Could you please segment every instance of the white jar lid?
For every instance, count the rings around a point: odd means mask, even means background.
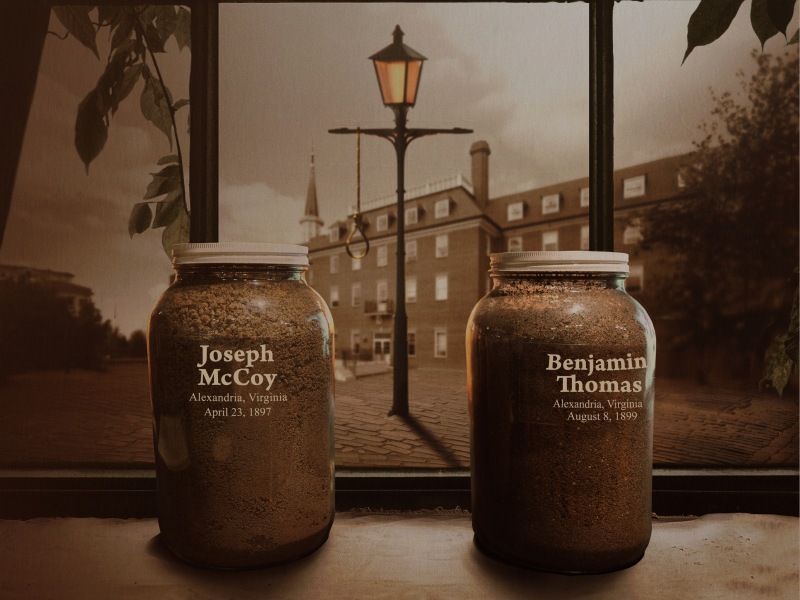
[[[539,251],[535,252],[511,252],[490,254],[491,272],[495,273],[514,272],[599,272],[622,273],[627,274],[629,270],[627,253],[589,251]]]
[[[188,243],[172,245],[173,264],[257,264],[305,266],[309,264],[307,247],[298,245],[266,243]]]

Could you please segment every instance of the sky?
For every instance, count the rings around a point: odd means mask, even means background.
[[[481,139],[490,144],[490,199],[588,175],[588,5],[509,3],[273,3],[265,4],[222,4],[220,10],[220,241],[299,243],[313,147],[320,216],[327,225],[347,217],[356,197],[356,138],[326,133],[336,127],[393,127],[392,112],[382,105],[370,56],[391,43],[394,26],[400,24],[406,44],[426,56],[416,107],[409,112],[409,126],[473,128],[474,134],[433,136],[412,142],[406,155],[406,190],[460,174],[470,177],[469,147]],[[150,309],[168,284],[172,268],[160,245],[160,229],[129,238],[127,227],[129,211],[142,197],[159,158],[172,152],[166,137],[140,115],[140,82],[111,121],[108,143],[87,174],[73,146],[76,107],[100,77],[108,50],[107,39],[98,45],[102,62],[72,37],[64,40],[48,35],[20,162],[0,263],[73,272],[74,282],[91,288],[101,313],[125,334],[145,328]],[[738,91],[737,70],[752,71],[751,50],[760,46],[749,22],[749,1],[743,5],[728,32],[711,45],[696,48],[683,64],[687,23],[698,1],[650,0],[614,5],[615,97],[615,168],[691,151],[701,120],[708,119],[713,106],[709,89]],[[361,146],[361,202],[395,193],[396,186],[395,153],[388,141],[364,136]],[[175,99],[188,97],[190,54],[170,40],[167,53],[157,55],[164,78]],[[767,53],[796,52],[780,35],[766,43]],[[188,157],[187,109],[181,110],[179,124],[183,154]],[[49,29],[63,34],[64,28],[53,16]],[[788,32],[797,30],[797,11]]]

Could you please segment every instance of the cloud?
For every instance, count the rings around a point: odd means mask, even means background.
[[[263,183],[255,183],[243,185],[221,185],[219,202],[220,206],[220,241],[243,242],[298,243],[302,238],[302,232],[299,222],[304,212],[304,200],[282,195]]]

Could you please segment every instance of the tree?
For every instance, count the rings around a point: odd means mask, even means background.
[[[740,70],[742,91],[735,95],[728,92],[718,95],[711,91],[715,105],[710,122],[701,122],[702,139],[694,144],[696,149],[683,169],[682,175],[690,194],[685,201],[655,210],[644,219],[644,247],[662,247],[671,255],[674,272],[660,291],[662,301],[688,324],[683,342],[707,349],[716,344],[752,348],[753,340],[766,328],[775,308],[788,311],[794,286],[785,285],[797,265],[800,158],[798,150],[798,54],[775,58],[753,51],[758,71],[748,80]]]

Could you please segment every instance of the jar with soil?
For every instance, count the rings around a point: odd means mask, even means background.
[[[306,282],[307,248],[291,244],[178,244],[173,249],[176,280],[154,306],[147,331],[158,499],[158,520],[163,540],[176,555],[190,562],[209,567],[236,569],[280,564],[309,554],[326,542],[334,517],[334,341],[332,317],[324,301]]]
[[[497,557],[529,568],[562,573],[601,573],[632,566],[642,558],[651,535],[652,442],[656,337],[649,317],[640,304],[625,292],[624,281],[628,272],[628,254],[607,252],[518,252],[491,255],[492,290],[474,308],[467,326],[467,356],[470,423],[473,527],[478,545]]]

